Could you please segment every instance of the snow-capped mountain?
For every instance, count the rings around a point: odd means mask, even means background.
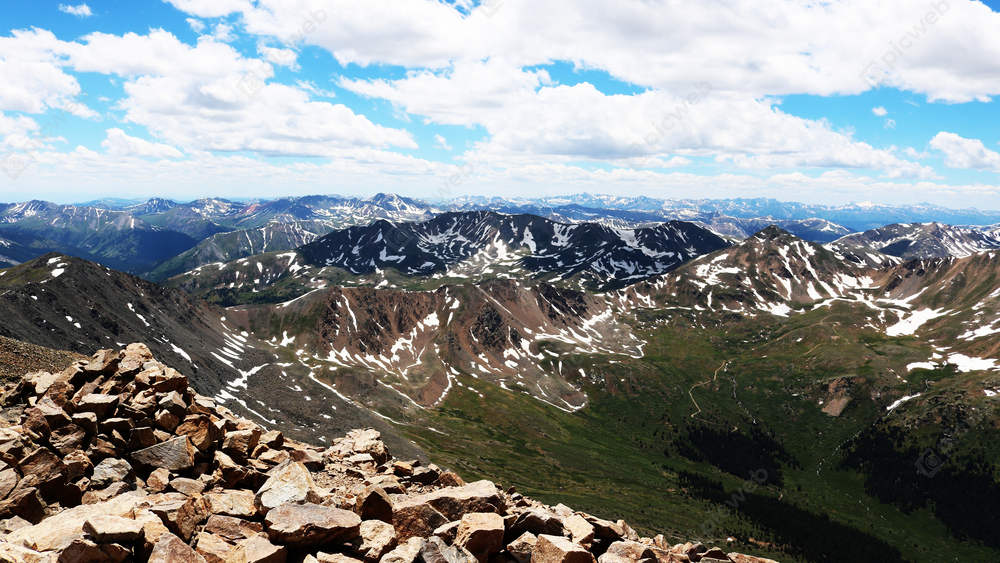
[[[952,226],[939,223],[905,224],[893,225],[845,236],[829,244],[828,248],[842,254],[863,254],[869,251],[876,251],[880,253],[905,259],[918,258],[966,257],[979,252],[1000,248],[1000,241],[995,232]]]
[[[358,275],[391,268],[410,276],[438,275],[468,277],[496,267],[522,270],[530,275],[554,274],[558,278],[570,278],[579,274],[601,286],[622,285],[670,271],[691,258],[727,246],[727,242],[710,231],[689,223],[671,222],[647,228],[618,230],[592,223],[562,224],[534,215],[505,215],[487,211],[461,213],[446,213],[424,223],[393,223],[380,221],[364,227],[353,227],[333,232],[299,250],[307,263],[320,266],[337,266]]]

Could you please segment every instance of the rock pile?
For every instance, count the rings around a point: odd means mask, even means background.
[[[4,390],[0,419],[0,562],[49,563],[188,563],[516,563],[682,563],[765,563],[769,561],[694,544],[667,545],[662,536],[641,539],[624,521],[609,522],[562,506],[549,507],[487,481],[466,484],[456,473],[393,458],[375,430],[355,430],[324,448],[295,442],[239,416],[190,389],[184,375],[154,360],[146,345],[132,344],[122,351],[103,350],[59,373],[32,372]]]

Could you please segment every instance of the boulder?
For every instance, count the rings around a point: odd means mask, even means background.
[[[381,487],[375,486],[373,487],[367,487],[356,499],[355,512],[364,520],[369,520],[376,519],[391,524],[393,517],[393,502]]]
[[[133,451],[149,448],[157,444],[157,440],[153,428],[146,426],[130,429],[129,435],[129,439],[126,446],[126,450]]]
[[[531,563],[594,563],[595,559],[592,554],[581,546],[563,537],[542,534],[538,536],[534,549],[532,550]]]
[[[105,419],[117,406],[121,397],[117,395],[110,395],[106,394],[90,393],[82,398],[76,406],[76,413],[90,412],[94,413],[97,419]]]
[[[156,541],[147,563],[207,563],[205,559],[193,549],[178,537],[168,532],[161,535],[158,541]]]
[[[430,537],[423,546],[420,551],[420,557],[424,563],[476,563],[475,557],[463,547],[459,546],[448,546],[440,537]]]
[[[493,513],[470,513],[463,516],[457,531],[455,544],[463,547],[473,554],[479,563],[486,563],[490,556],[498,553],[502,550],[505,530],[504,521],[500,515]]]
[[[114,543],[103,543],[99,544],[81,534],[63,538],[62,546],[54,551],[57,556],[57,563],[74,563],[81,562],[104,563],[120,563],[126,560],[131,554],[129,550],[122,546]]]
[[[354,551],[363,557],[366,561],[373,562],[379,561],[385,554],[392,550],[398,545],[397,536],[392,525],[379,520],[368,520],[361,523],[358,536],[352,543]]]
[[[197,553],[204,557],[207,563],[225,563],[228,558],[233,552],[233,546],[225,540],[218,536],[207,531],[198,533],[197,542],[194,548]]]
[[[233,517],[214,514],[206,522],[204,531],[215,535],[229,542],[236,542],[241,540],[248,539],[260,533],[264,532],[264,526],[257,522],[253,522]]]
[[[93,474],[90,479],[92,488],[103,488],[117,482],[130,483],[135,483],[135,474],[130,464],[123,460],[119,459],[107,458],[94,467]]]
[[[537,537],[533,534],[529,532],[525,532],[512,542],[507,545],[506,549],[507,553],[519,563],[528,563],[531,559],[534,548],[537,542]]]
[[[175,491],[190,497],[202,493],[206,487],[206,483],[203,481],[187,478],[177,478],[170,481],[169,484],[170,488]]]
[[[210,514],[210,506],[204,497],[187,498],[179,495],[180,499],[169,498],[150,506],[150,510],[161,518],[171,532],[179,536],[185,541],[189,541],[196,527],[207,519]]]
[[[36,488],[43,498],[49,501],[55,501],[67,481],[68,468],[62,460],[46,448],[37,448],[20,461],[20,471],[24,476],[18,484],[14,492],[28,488]]]
[[[45,504],[40,494],[36,488],[32,487],[27,487],[11,493],[6,500],[0,501],[0,519],[8,518],[16,516],[32,523],[37,523],[45,517]]]
[[[98,434],[98,420],[96,414],[92,412],[77,412],[72,415],[72,423],[84,430],[87,434],[92,436]]]
[[[419,537],[414,537],[399,545],[383,557],[380,563],[414,563],[417,559],[421,551],[427,540]]]
[[[201,415],[189,415],[184,418],[182,422],[175,430],[175,434],[187,436],[195,447],[204,452],[212,448],[220,438],[221,432],[208,416]]]
[[[257,445],[259,439],[262,433],[258,427],[253,429],[228,432],[225,436],[222,446],[222,450],[236,460],[241,461],[245,461]]]
[[[316,504],[321,503],[322,499],[315,487],[313,480],[307,468],[300,463],[291,460],[272,469],[268,474],[268,478],[258,491],[255,498],[255,505],[259,512],[265,514],[270,510],[281,505],[289,503],[301,504],[306,502]]]
[[[536,535],[543,534],[557,536],[563,535],[564,527],[562,521],[554,515],[539,509],[528,509],[520,514],[511,527],[512,532],[530,532]]]
[[[205,495],[211,507],[211,511],[215,514],[243,518],[255,518],[258,512],[255,503],[255,496],[253,492],[242,490],[226,490],[218,493],[209,493]]]
[[[287,551],[285,547],[272,544],[265,536],[255,536],[239,543],[228,559],[226,563],[285,563],[287,558]]]
[[[172,471],[179,471],[190,468],[194,465],[194,458],[196,450],[185,435],[132,453],[132,459],[139,463],[157,468],[162,468]]]
[[[49,438],[50,445],[62,455],[65,456],[75,451],[82,450],[87,434],[81,427],[71,423],[64,426],[53,431]]]
[[[71,481],[83,476],[93,468],[93,464],[87,456],[85,452],[81,451],[75,451],[66,455],[63,460],[67,467],[67,479]]]
[[[429,504],[419,503],[411,503],[407,501],[396,505],[393,514],[393,525],[401,542],[417,537],[425,538],[430,536],[435,529],[449,523],[448,519]]]
[[[268,535],[272,541],[295,548],[324,544],[339,541],[349,541],[359,536],[361,520],[354,512],[312,504],[284,504],[268,511],[265,518],[265,524]]]
[[[142,525],[134,520],[110,515],[97,515],[87,519],[83,526],[83,531],[90,535],[96,541],[102,543],[129,543],[138,539],[142,532]]]
[[[146,495],[140,491],[132,491],[98,504],[76,506],[45,518],[40,524],[18,530],[8,535],[7,541],[25,546],[40,551],[52,551],[65,546],[65,539],[74,536],[80,536],[84,534],[83,526],[87,520],[97,516],[106,515],[124,517],[129,516]]]
[[[563,524],[566,531],[570,533],[571,540],[589,550],[595,540],[595,527],[580,515],[573,514],[563,519]]]
[[[145,481],[148,487],[155,492],[163,492],[168,486],[170,479],[170,472],[164,468],[158,468],[150,473],[149,478]]]
[[[485,513],[495,513],[501,504],[500,498],[494,484],[486,479],[461,487],[440,490],[427,494],[414,497],[404,502],[397,504],[394,514],[395,521],[395,511],[415,506],[424,505],[430,506],[439,512],[449,521],[460,520],[465,514],[478,512]],[[430,527],[431,531],[440,524]]]
[[[630,563],[646,559],[656,561],[657,559],[655,554],[650,547],[644,544],[628,540],[623,540],[612,543],[608,548],[606,552],[599,557],[599,563]]]

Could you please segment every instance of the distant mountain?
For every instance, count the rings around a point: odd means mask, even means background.
[[[672,270],[690,258],[728,246],[727,242],[710,231],[689,223],[671,222],[643,229],[618,230],[592,223],[561,224],[533,215],[507,215],[486,211],[460,213],[446,213],[424,223],[393,223],[380,221],[364,227],[354,227],[333,232],[299,249],[306,262],[316,266],[337,266],[358,275],[391,268],[411,277],[437,275],[469,277],[493,268],[509,269],[512,274],[519,270],[534,275],[552,274],[559,280],[581,275],[596,287],[620,286]]]
[[[952,257],[962,258],[976,253],[1000,248],[1000,238],[993,232],[951,226],[938,223],[924,224],[896,224],[846,236],[828,245],[830,249],[843,254],[864,252],[870,250],[905,259],[918,258],[922,259]]]

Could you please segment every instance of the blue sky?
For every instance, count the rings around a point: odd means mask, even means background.
[[[316,193],[371,194],[382,190],[427,199],[468,195],[536,197],[584,192],[679,198],[769,197],[833,205],[865,200],[895,204],[929,202],[950,207],[1000,208],[1000,135],[994,98],[1000,88],[1000,17],[997,2],[812,2],[805,0],[726,2],[711,6],[685,0],[593,2],[498,0],[441,2],[434,0],[207,0],[55,2],[4,2],[0,38],[0,202],[40,198],[63,203],[105,197],[270,197]],[[462,163],[473,173],[451,180]]]

